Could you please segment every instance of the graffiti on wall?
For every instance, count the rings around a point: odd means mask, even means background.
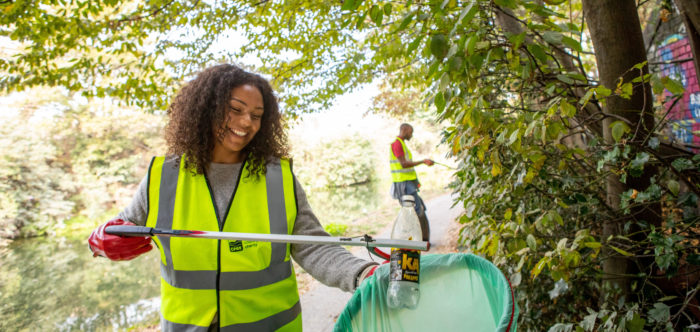
[[[700,147],[700,88],[693,61],[688,61],[676,62],[685,59],[690,59],[693,57],[689,42],[687,37],[679,34],[674,34],[665,39],[657,50],[657,56],[659,60],[667,62],[661,66],[661,74],[677,80],[681,82],[685,90],[681,100],[676,103],[669,113],[669,120],[670,128],[674,138],[677,142]],[[664,98],[671,95],[668,91],[664,91]],[[667,107],[671,107],[672,103],[668,102]]]

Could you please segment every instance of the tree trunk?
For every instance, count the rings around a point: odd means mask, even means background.
[[[583,0],[584,13],[595,51],[600,83],[614,91],[621,76],[628,83],[640,74],[638,70],[631,70],[633,66],[647,60],[641,28],[634,0]],[[648,84],[635,86],[632,97],[628,99],[615,96],[608,98],[605,111],[618,117],[606,117],[602,122],[603,136],[608,144],[614,144],[610,125],[620,117],[629,121],[633,136],[627,143],[639,148],[641,143],[653,129],[654,123],[651,92]],[[603,264],[604,280],[609,284],[618,286],[624,294],[628,294],[630,281],[627,275],[636,272],[634,262],[608,248],[605,253],[608,258]],[[604,222],[602,240],[606,241],[611,236],[624,235],[625,223],[641,219],[654,225],[660,222],[660,206],[653,206],[638,209],[625,216],[620,210],[617,217]],[[610,207],[617,210],[620,205],[620,196],[624,191],[633,188],[639,191],[645,190],[649,186],[651,176],[657,171],[647,165],[643,174],[639,178],[627,177],[627,183],[622,183],[619,176],[613,173],[607,178],[607,201]],[[643,69],[644,74],[649,73],[646,65]]]

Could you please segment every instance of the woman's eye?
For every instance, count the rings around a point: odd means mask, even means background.
[[[263,117],[260,115],[251,115],[251,118],[255,120],[259,120]]]
[[[240,113],[241,111],[242,110],[232,107],[230,107],[230,110],[235,113]]]

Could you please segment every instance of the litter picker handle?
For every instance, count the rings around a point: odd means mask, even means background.
[[[194,231],[196,230],[166,230],[155,228],[140,226],[109,226],[105,228],[105,232],[109,234],[124,236],[155,236],[178,237],[206,238],[210,239],[256,241],[282,243],[319,244],[327,244],[372,247],[388,247],[421,250],[425,251],[429,249],[429,243],[426,241],[404,240],[373,238],[367,235],[360,237],[341,237],[321,236],[299,235],[246,233],[224,232]]]
[[[127,226],[119,225],[115,225],[113,226],[109,226],[105,228],[105,233],[114,235],[123,236],[135,237],[148,236],[153,236],[153,228],[149,227],[141,226],[137,226],[125,225]]]

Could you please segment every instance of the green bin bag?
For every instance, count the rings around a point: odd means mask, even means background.
[[[389,264],[380,265],[371,277],[365,279],[355,292],[336,322],[333,331],[378,331],[411,331],[432,332],[455,331],[516,331],[516,323],[518,311],[513,292],[508,281],[500,270],[488,260],[472,254],[426,254],[421,256],[420,269],[420,299],[418,307],[414,309],[390,309],[386,303],[386,292],[389,280]]]

